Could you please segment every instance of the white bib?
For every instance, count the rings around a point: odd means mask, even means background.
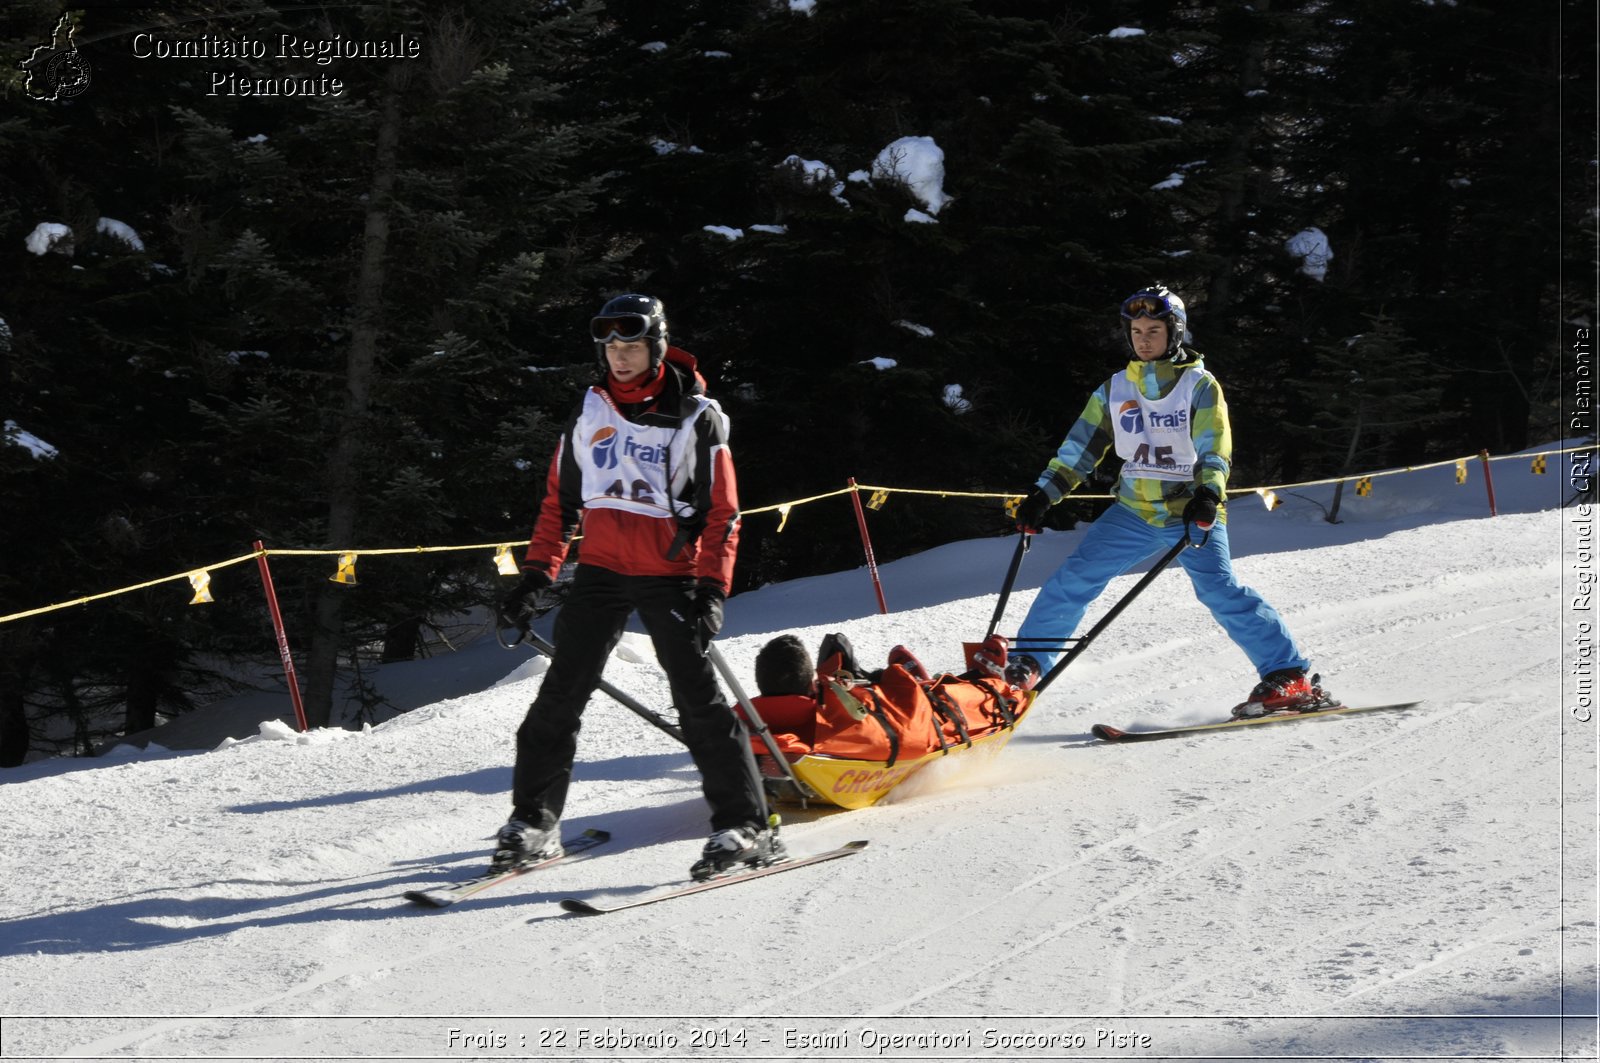
[[[1160,399],[1149,399],[1142,395],[1124,372],[1112,378],[1109,395],[1112,424],[1117,454],[1124,460],[1123,477],[1181,481],[1192,481],[1197,454],[1191,433],[1193,394],[1199,379],[1199,373],[1185,371],[1168,395]]]
[[[572,434],[573,456],[581,472],[583,505],[589,508],[612,508],[651,517],[688,519],[696,515],[693,501],[675,498],[695,476],[695,421],[702,416],[722,416],[719,408],[708,398],[698,396],[699,408],[678,427],[644,426],[630,422],[604,397],[591,389]],[[668,484],[668,469],[673,483]]]

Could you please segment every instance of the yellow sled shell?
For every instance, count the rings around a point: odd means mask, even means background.
[[[999,728],[973,738],[971,744],[952,742],[946,750],[934,752],[913,760],[899,760],[891,768],[883,762],[845,759],[808,753],[791,763],[793,774],[811,791],[804,799],[823,802],[849,809],[868,807],[883,799],[888,793],[929,764],[954,756],[968,757],[976,755],[986,762],[996,756],[1009,740],[1032,706],[1035,694],[1028,692],[1012,726]],[[782,796],[796,797],[791,793]]]

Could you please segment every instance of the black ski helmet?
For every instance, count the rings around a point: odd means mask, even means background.
[[[609,369],[605,356],[606,343],[614,336],[624,341],[645,340],[651,344],[650,371],[657,369],[665,357],[669,345],[667,321],[664,304],[660,299],[640,294],[623,294],[608,300],[591,321],[591,334],[602,369]]]
[[[1121,305],[1120,315],[1123,322],[1124,336],[1131,350],[1133,349],[1129,324],[1138,317],[1147,317],[1162,321],[1167,325],[1168,341],[1165,356],[1170,357],[1177,351],[1181,343],[1191,339],[1187,324],[1186,308],[1183,299],[1162,284],[1156,283],[1142,289],[1125,299]]]

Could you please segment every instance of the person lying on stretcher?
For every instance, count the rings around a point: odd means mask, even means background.
[[[1004,642],[995,638],[974,653],[973,668],[965,673],[930,675],[911,651],[900,645],[890,651],[886,667],[868,673],[859,666],[848,638],[837,633],[824,636],[816,665],[799,638],[791,634],[774,637],[758,653],[754,668],[758,695],[751,702],[782,752],[792,762],[807,754],[887,762],[935,752],[1013,724],[1026,703],[1026,692],[1004,680]],[[751,743],[764,774],[782,774],[764,742],[752,727]]]

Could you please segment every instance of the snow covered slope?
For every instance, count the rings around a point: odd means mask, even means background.
[[[158,1058],[1055,1058],[1459,1055],[1592,1058],[1595,1051],[1595,732],[1563,712],[1563,512],[1539,478],[1523,477],[1491,520],[1452,483],[1351,507],[1345,525],[1326,526],[1309,507],[1268,513],[1247,499],[1233,508],[1241,576],[1277,604],[1335,692],[1351,703],[1423,698],[1419,709],[1126,747],[1092,742],[1090,724],[1155,725],[1220,717],[1255,678],[1176,573],[1166,573],[1049,692],[1005,752],[990,766],[930,771],[872,810],[789,812],[786,836],[800,853],[868,837],[866,854],[681,901],[597,919],[564,915],[554,902],[570,893],[634,893],[681,879],[708,828],[688,755],[624,710],[597,698],[585,723],[568,827],[606,826],[616,838],[593,857],[539,872],[458,908],[431,912],[401,902],[402,890],[476,870],[507,807],[513,732],[541,679],[535,658],[473,695],[435,702],[365,733],[294,734],[276,725],[207,753],[138,753],[17,768],[0,788],[0,1006],[4,1056]],[[905,641],[934,666],[955,664],[961,640],[985,629],[1014,539],[957,544],[884,567],[892,615],[876,616],[863,572],[799,581],[733,599],[725,654],[744,676],[770,633],[847,631],[867,661]],[[652,704],[668,700],[647,641],[629,635],[607,678]],[[1007,614],[1012,625],[1076,534],[1038,540]],[[1117,580],[1090,619],[1133,584]]]

